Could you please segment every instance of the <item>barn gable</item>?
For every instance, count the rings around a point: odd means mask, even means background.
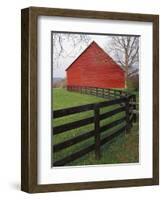
[[[99,62],[102,62],[103,59],[106,59],[105,62],[108,62],[116,64],[121,70],[123,70],[120,65],[117,64],[103,49],[94,41],[78,56],[73,62],[72,62],[66,70],[66,71],[70,69],[68,68],[75,66],[75,64],[78,60],[79,59],[81,58],[79,57],[84,57],[85,55],[86,53],[87,55],[87,51],[93,50],[94,52],[94,56],[98,56],[96,57],[96,61],[98,58]]]
[[[124,87],[125,83],[124,76],[124,72],[122,68],[100,47],[97,43],[93,41],[74,61],[66,70],[67,74],[67,85],[88,86],[98,87],[109,88],[120,88]]]

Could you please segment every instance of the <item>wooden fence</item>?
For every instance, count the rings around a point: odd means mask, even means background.
[[[104,88],[91,87],[81,86],[67,86],[67,90],[69,91],[73,91],[78,92],[83,94],[87,94],[96,96],[109,99],[112,98],[118,98],[122,96],[126,96],[129,94],[125,91],[116,89]]]
[[[130,93],[122,90],[109,88],[102,88],[83,86],[67,86],[67,90],[70,91],[78,92],[82,94],[86,94],[95,96],[107,99],[114,99],[122,97],[131,95]],[[133,95],[134,112],[137,114],[137,117],[139,113],[138,111],[139,103],[136,102],[136,95]]]
[[[134,94],[129,96],[121,97],[117,99],[96,103],[79,106],[53,111],[53,118],[58,118],[70,115],[88,111],[94,111],[94,115],[90,117],[79,120],[69,123],[54,127],[53,128],[53,135],[61,134],[64,132],[90,124],[94,123],[94,129],[88,132],[72,138],[57,144],[53,145],[53,153],[55,153],[76,144],[86,140],[94,136],[94,143],[90,145],[85,148],[72,153],[72,154],[62,158],[53,162],[53,166],[63,166],[70,162],[71,162],[83,156],[92,151],[95,151],[95,155],[96,159],[99,159],[101,155],[101,146],[105,144],[121,134],[125,132],[129,132],[130,127],[131,128],[132,124],[136,119],[136,115],[133,113],[135,104],[133,103],[135,99]],[[100,124],[100,120],[106,119],[115,115],[124,111],[124,116],[119,119],[101,127]],[[121,105],[113,110],[104,113],[100,113],[100,109],[106,107],[112,106],[113,105]],[[110,129],[118,125],[123,125],[118,128],[110,135]],[[101,139],[101,133],[108,131],[108,135]]]

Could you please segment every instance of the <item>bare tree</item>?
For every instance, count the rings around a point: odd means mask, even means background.
[[[85,48],[88,44],[90,40],[90,38],[88,35],[82,34],[61,33],[54,33],[53,36],[53,59],[54,67],[59,67],[60,65],[60,61],[61,63],[64,58],[73,58]]]
[[[132,77],[134,73],[138,74],[139,53],[139,37],[137,36],[113,36],[110,41],[106,48],[106,51],[113,54],[113,56],[118,64],[120,64],[125,71],[125,87],[127,87],[127,83],[128,77],[132,75]]]

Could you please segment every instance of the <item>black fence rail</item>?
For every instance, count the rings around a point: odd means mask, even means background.
[[[78,92],[82,94],[87,94],[96,96],[109,99],[112,98],[118,98],[123,96],[127,96],[129,94],[125,91],[116,89],[106,88],[89,87],[85,86],[67,86],[67,90],[69,91],[73,91]]]
[[[79,106],[53,111],[53,118],[57,118],[64,117],[70,115],[88,111],[93,111],[93,116],[82,119],[72,122],[67,123],[59,126],[53,127],[53,135],[63,134],[63,132],[78,128],[90,124],[94,124],[94,129],[85,133],[79,135],[66,140],[57,144],[53,145],[53,153],[55,153],[76,144],[86,140],[94,136],[94,143],[67,156],[53,162],[53,166],[63,166],[70,162],[71,162],[83,156],[92,151],[95,151],[95,156],[98,160],[101,156],[101,146],[103,145],[125,132],[129,132],[130,128],[131,128],[133,123],[136,119],[136,115],[134,113],[134,102],[135,98],[134,94],[129,96],[121,97],[117,99],[96,103]],[[120,118],[105,125],[100,126],[100,121],[111,117],[122,112],[125,114]],[[112,106],[113,105],[122,105],[115,108],[114,110],[108,111],[104,113],[100,113],[100,109],[106,107]],[[108,135],[101,139],[101,133],[108,131]],[[110,129],[118,125],[122,125],[114,131],[111,132]]]
[[[114,99],[127,96],[131,96],[132,95],[128,92],[123,90],[108,88],[102,88],[83,86],[76,86],[70,85],[72,86],[67,86],[67,90],[69,91],[78,92],[82,94],[86,94],[95,96],[107,99]],[[133,99],[134,99],[132,103],[135,105],[133,105],[134,107],[134,111],[137,116],[139,115],[138,109],[139,105],[138,101],[137,103],[136,100],[136,95],[133,95]]]

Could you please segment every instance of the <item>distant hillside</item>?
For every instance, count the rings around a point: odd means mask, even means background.
[[[59,77],[55,77],[54,79],[53,77],[53,84],[57,83],[58,82],[63,80],[64,78]]]
[[[66,79],[64,78],[56,77],[54,78],[53,79],[53,87],[57,88],[58,87],[63,87],[61,88],[66,87]]]

